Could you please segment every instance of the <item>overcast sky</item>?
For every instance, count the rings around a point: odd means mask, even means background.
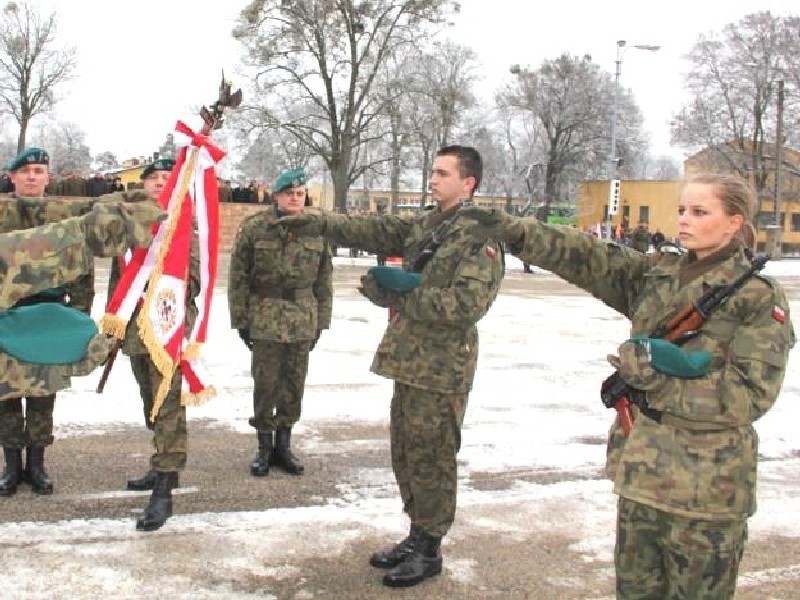
[[[60,39],[77,46],[78,70],[75,80],[63,89],[64,97],[58,108],[58,117],[78,124],[87,134],[87,141],[93,154],[109,149],[121,159],[151,153],[163,140],[178,118],[191,118],[196,106],[213,101],[222,68],[235,80],[241,50],[230,34],[239,11],[247,4],[242,0],[214,3],[212,9],[191,0],[139,0],[134,4],[104,0],[73,0],[68,4],[54,0],[31,0],[44,7],[57,7],[60,17]],[[645,125],[652,136],[653,152],[681,156],[680,150],[669,147],[668,121],[684,98],[681,81],[687,66],[682,59],[700,34],[718,30],[752,12],[767,9],[778,15],[798,14],[797,0],[729,0],[723,2],[676,0],[669,2],[563,0],[546,5],[522,0],[461,0],[462,9],[449,36],[475,49],[481,62],[481,92],[486,98],[508,76],[512,63],[537,68],[541,61],[568,52],[579,56],[590,54],[593,60],[613,74],[617,40],[624,39],[629,44],[657,44],[663,48],[655,54],[630,48],[622,55],[621,84],[632,89],[645,116]]]

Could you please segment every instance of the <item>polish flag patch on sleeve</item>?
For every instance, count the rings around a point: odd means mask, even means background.
[[[487,245],[485,248],[485,255],[491,259],[494,259],[496,255],[496,250],[493,246]]]
[[[774,305],[772,311],[772,318],[782,324],[785,322],[785,312],[779,305]]]

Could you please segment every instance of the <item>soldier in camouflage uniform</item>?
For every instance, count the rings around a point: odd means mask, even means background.
[[[151,414],[156,392],[162,376],[152,359],[141,337],[137,322],[140,306],[133,313],[129,321],[121,350],[129,357],[144,407],[146,426],[153,431],[153,444],[155,451],[150,458],[150,468],[144,476],[127,481],[128,490],[153,490],[150,499],[142,515],[137,519],[136,528],[141,531],[151,531],[159,529],[172,514],[172,490],[179,486],[179,473],[184,470],[187,458],[187,435],[186,410],[181,401],[182,376],[180,368],[175,370],[167,395],[154,419]],[[175,162],[170,159],[158,159],[146,167],[141,175],[146,193],[150,198],[157,198],[167,181]],[[189,282],[186,299],[186,335],[190,334],[197,312],[194,300],[200,290],[199,247],[194,239],[191,249]],[[109,287],[109,300],[114,293],[121,271],[117,264],[112,271]]]
[[[143,344],[137,342],[138,338],[134,331],[135,325],[132,325],[126,333],[126,344],[128,351],[123,350],[129,357],[131,369],[138,386],[142,402],[145,426],[151,431],[155,431],[155,425],[151,418],[151,414],[155,392],[152,380],[152,362]],[[146,197],[156,201],[168,180],[175,161],[170,159],[160,159],[146,166],[140,175]],[[150,468],[143,476],[127,481],[127,490],[140,491],[152,490],[156,479],[156,469]],[[122,273],[122,265],[126,258],[122,256],[111,262],[108,288],[107,305],[113,295]],[[135,322],[132,316],[131,323]]]
[[[102,255],[119,254],[128,243],[150,242],[149,225],[162,215],[162,211],[152,203],[139,207],[135,212],[110,203],[97,207],[84,217],[68,219],[55,224],[0,235],[0,307],[8,309],[28,297],[65,284],[92,270],[93,254]],[[6,406],[14,406],[22,396],[29,398],[42,397],[69,386],[71,375],[86,375],[107,358],[112,343],[105,336],[98,334],[90,339],[82,360],[55,364],[42,364],[23,361],[0,349],[0,407],[4,420],[0,425],[4,434],[20,437],[18,429],[26,430],[15,410],[7,411]],[[5,469],[0,480],[0,496],[13,495],[23,478],[21,445],[4,446]],[[73,333],[62,330],[58,322],[48,331],[56,342],[62,332],[68,339]],[[24,340],[31,337],[27,331],[18,333]],[[5,341],[10,335],[7,324],[3,333]]]
[[[474,148],[452,145],[439,150],[433,164],[431,190],[438,207],[414,216],[371,215],[350,217],[333,214],[293,218],[299,227],[307,227],[309,233],[322,233],[333,243],[391,256],[402,256],[405,269],[418,272],[424,259],[419,286],[403,295],[383,289],[371,275],[362,278],[361,293],[376,304],[398,311],[390,321],[372,364],[372,371],[395,381],[390,420],[392,464],[405,511],[410,516],[410,532],[404,540],[371,555],[370,565],[387,570],[382,583],[394,587],[412,586],[442,571],[441,541],[453,523],[456,509],[457,455],[461,442],[461,428],[477,364],[478,350],[477,322],[486,314],[498,294],[504,271],[501,247],[495,242],[476,237],[474,222],[461,217],[462,203],[470,200],[482,177],[482,159]]]
[[[737,574],[747,535],[747,519],[756,510],[756,472],[759,442],[752,424],[772,407],[781,389],[789,352],[795,341],[787,300],[779,283],[760,274],[752,278],[707,319],[698,336],[675,348],[680,352],[706,353],[711,363],[701,372],[690,377],[663,374],[641,340],[627,340],[610,360],[626,383],[645,392],[648,413],[639,412],[627,439],[616,420],[610,433],[607,469],[619,497],[616,551],[617,597],[623,600],[653,598],[721,600],[734,597]],[[755,194],[745,181],[730,175],[699,174],[686,181],[679,204],[679,233],[687,254],[655,254],[647,256],[615,244],[602,243],[567,228],[552,227],[494,212],[470,209],[471,216],[483,223],[484,235],[507,242],[515,255],[553,272],[589,292],[631,320],[631,336],[647,336],[665,318],[699,297],[711,286],[731,282],[750,267]]]
[[[243,341],[252,352],[253,395],[254,415],[250,422],[257,432],[258,450],[250,468],[252,476],[266,476],[271,464],[291,474],[300,475],[305,470],[291,451],[291,430],[300,417],[310,351],[314,349],[322,330],[330,328],[332,305],[332,260],[330,250],[322,237],[298,237],[284,227],[274,225],[279,217],[303,213],[306,203],[306,178],[303,170],[287,170],[280,175],[273,189],[276,205],[244,219],[236,237],[230,265],[228,295],[232,329],[237,329]]]
[[[44,467],[44,449],[53,443],[53,416],[55,393],[38,397],[26,396],[24,410],[22,398],[11,399],[0,403],[0,444],[11,451],[26,448],[26,460],[23,478],[37,494],[52,494],[53,485]],[[0,231],[7,232],[34,227],[49,222],[42,212],[26,204],[26,199],[40,200],[49,182],[49,155],[39,148],[29,148],[14,158],[7,167],[16,190],[12,197],[18,199],[14,210],[5,211]],[[90,314],[94,293],[94,273],[92,269],[73,282],[56,289],[44,291],[37,295],[25,298],[21,303],[27,305],[43,302],[60,302]],[[0,485],[0,495],[14,494],[15,486],[8,488]]]
[[[651,236],[648,229],[647,223],[643,222],[640,222],[635,230],[631,234],[631,246],[643,254],[647,254],[651,241]]]

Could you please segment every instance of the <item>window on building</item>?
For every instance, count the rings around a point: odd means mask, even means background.
[[[649,223],[649,206],[639,206],[639,215],[638,222],[645,223]]]

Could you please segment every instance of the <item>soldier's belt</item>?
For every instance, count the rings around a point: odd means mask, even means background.
[[[301,299],[314,297],[313,290],[311,287],[297,288],[283,288],[275,286],[265,285],[255,285],[250,288],[253,293],[262,297],[280,299],[293,301]]]

